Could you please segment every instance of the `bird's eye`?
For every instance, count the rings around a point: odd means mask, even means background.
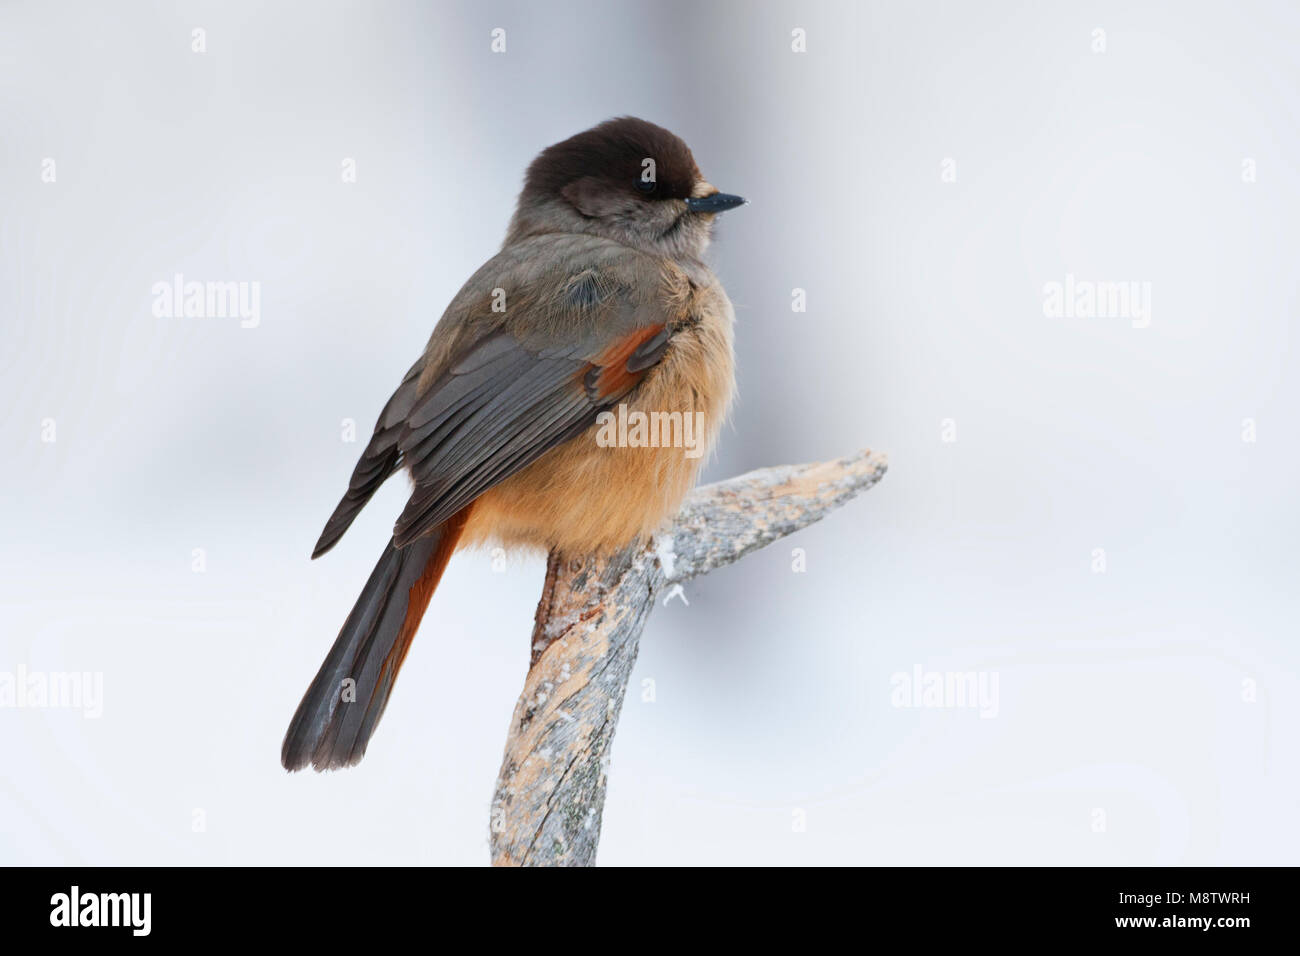
[[[657,182],[652,180],[650,182],[643,179],[638,179],[637,184],[637,189],[646,194],[653,193],[657,187]]]

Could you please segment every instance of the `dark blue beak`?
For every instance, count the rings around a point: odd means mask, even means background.
[[[716,193],[711,196],[687,199],[686,203],[690,211],[702,213],[718,213],[735,208],[747,203],[747,200],[739,196],[722,193]]]

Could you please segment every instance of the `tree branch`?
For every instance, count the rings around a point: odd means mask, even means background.
[[[672,523],[652,543],[603,558],[567,559],[550,554],[544,589],[536,612],[530,670],[513,716],[492,807],[490,839],[493,865],[594,865],[599,838],[610,751],[642,630],[661,590],[725,565],[814,522],[879,481],[888,467],[884,456],[865,450],[835,461],[762,469],[694,490]]]

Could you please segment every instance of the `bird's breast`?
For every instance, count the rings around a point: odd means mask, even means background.
[[[734,392],[733,309],[720,284],[710,274],[705,282],[680,272],[670,294],[683,297],[671,310],[673,334],[663,357],[632,392],[583,433],[554,449],[476,499],[462,540],[466,544],[502,544],[581,554],[612,551],[653,534],[678,508],[694,484],[725,419]]]

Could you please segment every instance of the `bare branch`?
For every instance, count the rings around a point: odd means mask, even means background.
[[[722,566],[814,522],[879,481],[888,467],[884,456],[865,450],[836,461],[763,469],[694,490],[674,521],[651,544],[605,558],[567,559],[551,554],[532,639],[532,665],[513,715],[492,809],[490,836],[494,865],[594,865],[599,838],[610,750],[642,630],[661,590]]]

